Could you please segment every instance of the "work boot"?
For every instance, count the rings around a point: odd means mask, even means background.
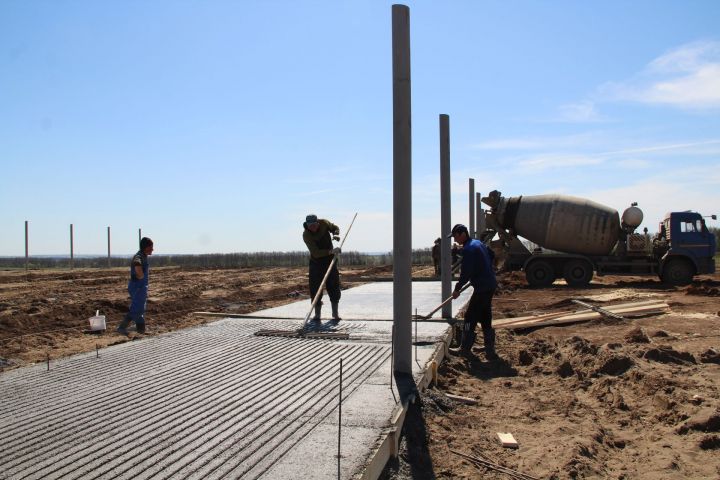
[[[311,321],[320,322],[321,320],[321,316],[322,302],[320,301],[315,305],[314,310],[314,316]]]
[[[127,328],[131,320],[130,314],[126,314],[126,315],[120,323],[116,329],[116,332],[122,335],[128,335],[128,331]]]
[[[454,356],[473,357],[474,357],[474,353],[469,349],[467,349],[461,346],[462,347],[454,347],[448,348],[448,353]]]
[[[139,322],[141,323],[136,322],[136,330],[138,334],[145,334],[146,332],[145,327],[145,323],[143,322]]]
[[[471,323],[465,323],[463,326],[462,335],[461,348],[468,351],[471,351],[473,345],[474,345],[476,337],[475,329],[471,327]]]
[[[489,360],[493,361],[499,359],[499,357],[495,351],[495,330],[492,328],[483,328],[483,334],[485,357]]]
[[[341,319],[338,312],[339,302],[331,302],[332,311],[332,315],[333,321],[337,322],[341,320]]]

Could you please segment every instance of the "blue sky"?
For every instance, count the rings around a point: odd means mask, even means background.
[[[75,254],[106,254],[106,226],[112,229],[113,255],[134,252],[139,228],[155,240],[157,254],[302,250],[301,225],[307,212],[331,219],[344,231],[356,211],[359,215],[344,248],[362,251],[392,250],[392,114],[391,1],[170,1],[0,1],[0,225],[0,255],[24,255],[24,221],[30,221],[30,254],[69,254],[69,224],[75,225]],[[410,1],[413,138],[413,247],[429,247],[440,232],[438,114],[450,115],[453,222],[468,222],[468,177],[482,194],[497,188],[507,196],[558,193],[587,197],[621,211],[635,200],[645,213],[645,225],[653,232],[665,211],[690,209],[720,215],[720,1]]]

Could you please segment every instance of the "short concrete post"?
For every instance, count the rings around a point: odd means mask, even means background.
[[[452,240],[447,237],[451,229],[451,191],[450,168],[450,148],[449,125],[449,116],[442,113],[439,117],[440,139],[440,189],[441,211],[441,288],[442,302],[451,295],[452,267],[451,246]],[[452,305],[449,303],[442,307],[442,318],[447,319],[452,318]]]
[[[397,343],[394,366],[397,373],[412,374],[411,330],[412,305],[412,248],[411,131],[411,96],[409,7],[402,5],[392,5],[392,51],[393,73],[393,281],[393,318],[396,325]]]

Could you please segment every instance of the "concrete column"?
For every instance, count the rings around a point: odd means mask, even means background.
[[[474,179],[470,177],[469,182],[469,222],[468,227],[469,233],[471,238],[475,238],[475,190]]]
[[[111,265],[111,235],[110,226],[108,226],[107,229],[107,246],[108,258],[107,260],[109,268]]]
[[[29,223],[26,219],[25,224],[25,269],[27,272],[29,260],[29,227],[28,225]]]
[[[485,231],[485,218],[481,203],[481,193],[476,191],[476,233],[475,238],[479,238],[480,234]]]
[[[411,97],[409,7],[402,5],[392,5],[392,51],[393,73],[393,281],[393,314],[395,329],[394,368],[397,373],[412,374],[412,287],[411,274],[412,251],[411,166]]]
[[[74,245],[73,224],[70,224],[70,268],[72,269],[74,266]]]
[[[441,285],[442,301],[446,299],[452,294],[452,276],[451,272],[452,262],[451,251],[452,239],[446,238],[451,229],[451,194],[450,159],[449,116],[444,114],[439,115],[440,139],[440,189],[441,211]],[[442,306],[442,318],[449,319],[452,317],[452,303]]]

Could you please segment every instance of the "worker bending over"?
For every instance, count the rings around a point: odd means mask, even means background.
[[[337,262],[331,262],[342,250],[338,247],[333,247],[332,240],[339,241],[339,227],[326,219],[319,219],[315,214],[309,214],[304,223],[303,240],[310,251],[309,274],[310,298],[312,302],[321,286],[322,280],[331,264],[332,268],[327,278],[326,289],[331,302],[333,322],[341,321],[338,311],[338,307],[341,294],[339,275]],[[322,299],[320,298],[315,306],[313,321],[319,322],[321,318]]]

